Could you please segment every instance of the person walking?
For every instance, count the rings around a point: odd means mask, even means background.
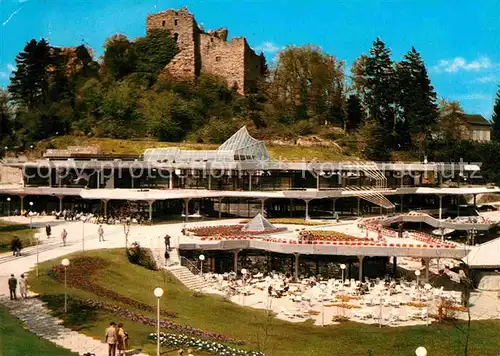
[[[105,341],[108,345],[108,356],[115,356],[116,352],[117,336],[116,323],[112,322],[111,322],[106,330],[105,335]]]
[[[19,237],[18,236],[14,236],[13,240],[11,242],[11,249],[13,252],[13,256],[15,256],[19,257],[21,253],[22,245],[22,243]]]
[[[100,224],[98,230],[99,242],[104,241],[105,241],[103,235],[104,235],[104,231],[102,225],[103,224]]]
[[[21,298],[26,299],[27,297],[27,278],[25,278],[24,274],[21,274],[19,281],[19,287]]]
[[[128,337],[128,333],[124,330],[123,325],[122,323],[118,323],[117,340],[117,344],[118,356],[124,356],[127,349]]]
[[[11,274],[11,276],[8,281],[8,283],[10,294],[10,299],[13,300],[17,300],[16,292],[17,284],[17,280],[14,276],[14,274]]]
[[[64,228],[61,234],[61,237],[63,242],[63,246],[66,246],[67,231]]]
[[[46,230],[46,234],[47,238],[50,238],[51,234],[51,227],[50,223],[47,223],[45,230]]]
[[[168,251],[172,250],[171,249],[170,242],[171,238],[167,233],[164,238],[165,245],[165,249]]]

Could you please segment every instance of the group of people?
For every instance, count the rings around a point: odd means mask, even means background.
[[[122,356],[126,354],[125,352],[128,348],[128,342],[129,338],[128,334],[124,329],[122,322],[117,324],[115,322],[111,322],[105,332],[105,341],[108,345],[108,356]]]
[[[11,276],[8,281],[9,290],[10,294],[10,299],[13,300],[17,300],[17,293],[16,295],[17,288],[19,285],[19,289],[20,295],[22,299],[26,299],[27,297],[28,282],[23,273],[21,275],[19,280],[15,278],[14,274],[11,274]]]

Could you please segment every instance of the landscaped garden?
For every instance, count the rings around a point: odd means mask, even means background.
[[[0,252],[5,252],[11,250],[11,241],[15,235],[19,236],[21,240],[23,248],[26,247],[31,246],[35,244],[35,240],[33,236],[36,230],[34,229],[30,229],[29,225],[15,224],[9,223],[4,221],[0,221]]]
[[[183,345],[187,346],[200,345],[205,351],[196,355],[220,354],[231,355],[227,348],[265,353],[267,355],[373,355],[412,355],[418,346],[424,345],[432,356],[446,356],[463,355],[463,345],[466,335],[452,324],[389,328],[348,322],[324,327],[316,326],[309,322],[299,323],[290,323],[266,316],[266,311],[236,305],[217,296],[194,294],[168,273],[150,270],[130,263],[122,250],[91,251],[89,253],[68,255],[71,262],[68,271],[69,312],[65,316],[63,311],[64,289],[62,282],[64,273],[59,266],[62,258],[41,264],[41,275],[38,279],[33,275],[29,276],[31,286],[67,326],[98,339],[102,339],[104,329],[110,321],[123,322],[130,335],[132,345],[152,354],[154,349],[155,316],[156,299],[153,294],[154,288],[160,286],[166,291],[161,299],[163,340],[165,350],[172,350]],[[500,348],[500,322],[496,321],[472,322],[468,356],[480,356],[497,355]]]
[[[38,356],[42,355],[59,356],[66,356],[77,355],[77,354],[56,346],[52,343],[42,339],[26,330],[20,321],[16,318],[10,315],[7,310],[2,306],[0,306],[0,355],[5,356]]]

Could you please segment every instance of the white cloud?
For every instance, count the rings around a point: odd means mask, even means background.
[[[454,99],[461,100],[489,100],[491,99],[491,95],[488,95],[480,93],[470,93],[472,94],[457,95],[453,96]]]
[[[281,47],[269,41],[265,41],[260,45],[257,47],[256,46],[256,51],[258,52],[262,51],[264,53],[275,53],[281,50],[284,47]]]
[[[463,57],[456,57],[452,59],[448,60],[440,60],[438,64],[433,67],[434,71],[439,72],[443,71],[449,73],[454,73],[460,71],[478,71],[491,68],[494,66],[490,59],[484,56],[469,62]]]
[[[484,76],[476,78],[474,81],[474,82],[483,83],[490,83],[500,81],[495,75],[487,75],[489,76]]]
[[[9,16],[2,24],[2,26],[6,26],[9,22],[18,12],[22,10],[22,7],[19,8],[9,15]]]

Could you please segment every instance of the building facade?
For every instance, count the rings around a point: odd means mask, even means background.
[[[265,67],[265,59],[262,53],[258,55],[251,49],[244,37],[234,38],[228,41],[228,30],[224,28],[206,32],[199,27],[193,15],[185,8],[178,10],[169,10],[149,15],[147,19],[147,31],[158,29],[166,30],[176,39],[179,52],[165,68],[165,73],[175,79],[182,80],[193,80],[199,76],[202,71],[224,78],[230,88],[234,88],[240,94],[251,93],[256,87],[259,80],[263,78]]]

